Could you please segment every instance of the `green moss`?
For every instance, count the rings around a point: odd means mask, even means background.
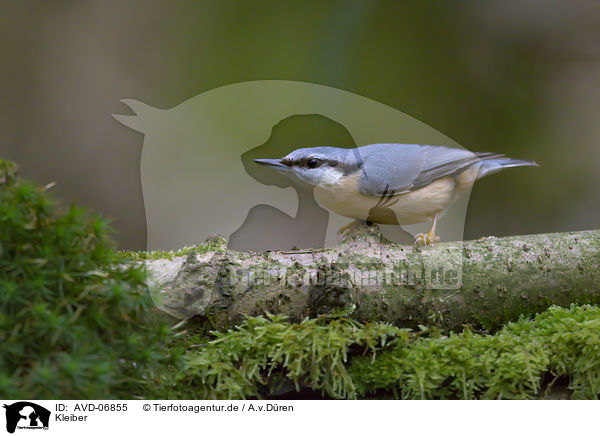
[[[494,335],[475,334],[470,331],[433,338],[419,338],[408,344],[396,344],[381,354],[377,361],[377,367],[369,369],[370,363],[364,358],[354,359],[350,371],[361,395],[381,389],[394,389],[404,398],[534,398],[544,394],[542,387],[544,379],[569,378],[569,387],[574,398],[598,398],[600,385],[600,353],[599,344],[600,320],[600,308],[591,306],[574,306],[569,309],[552,307],[535,317],[532,321],[524,318],[515,323],[510,323]]]
[[[14,165],[0,161],[0,398],[55,398],[76,399],[154,397],[162,395],[164,383],[181,363],[179,346],[173,345],[174,331],[166,321],[153,314],[153,304],[145,288],[144,275],[140,268],[117,257],[114,245],[108,235],[110,231],[106,221],[74,206],[60,213],[44,188],[40,188],[16,178]]]
[[[340,313],[315,319],[307,319],[299,324],[288,323],[283,316],[251,317],[233,330],[212,333],[212,340],[204,339],[201,347],[190,348],[185,374],[180,377],[180,392],[191,398],[244,398],[277,396],[290,390],[313,390],[331,398],[359,398],[371,396],[386,396],[388,392],[400,398],[413,399],[449,398],[469,399],[536,398],[545,396],[550,381],[566,377],[573,398],[598,398],[600,392],[600,307],[574,306],[568,309],[553,307],[531,319],[524,318],[508,325],[495,334],[476,333],[468,329],[459,334],[442,335],[441,330],[424,327],[417,333],[382,323],[359,324]]]
[[[213,333],[213,339],[188,354],[187,368],[179,383],[186,387],[186,394],[193,398],[241,398],[271,396],[282,392],[287,385],[298,390],[302,387],[309,387],[333,398],[353,397],[356,390],[347,369],[349,355],[355,346],[368,351],[373,355],[391,338],[400,335],[402,331],[384,323],[361,325],[350,319],[338,314],[305,320],[298,324],[288,323],[283,315],[271,315],[247,318],[241,325],[232,330]]]
[[[186,246],[177,250],[155,250],[145,251],[123,250],[118,252],[118,256],[123,259],[140,260],[153,260],[164,259],[173,260],[174,257],[180,257],[187,256],[192,253],[201,254],[211,251],[224,251],[226,248],[226,242],[223,238],[219,237],[199,245],[193,246]]]

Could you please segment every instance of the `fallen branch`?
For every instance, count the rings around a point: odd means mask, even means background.
[[[227,250],[225,240],[215,237],[185,257],[146,261],[151,291],[159,307],[177,318],[188,318],[197,315],[208,317],[219,326],[236,324],[247,315],[257,315],[266,312],[287,314],[293,321],[327,312],[333,308],[354,306],[352,317],[364,322],[379,320],[402,326],[437,325],[445,329],[453,329],[467,323],[488,328],[493,328],[520,315],[538,312],[552,305],[564,306],[573,303],[600,303],[600,231],[590,231],[520,236],[502,238],[488,237],[476,241],[440,243],[418,249],[393,244],[383,239],[377,228],[354,225],[339,246],[325,249],[244,253]]]

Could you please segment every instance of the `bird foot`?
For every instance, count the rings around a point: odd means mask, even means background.
[[[338,229],[337,233],[338,239],[343,238],[349,232],[350,228],[354,226],[356,222],[357,221],[353,221],[349,223]]]
[[[423,233],[417,234],[415,237],[415,245],[431,245],[436,242],[440,242],[440,237],[431,232],[427,233],[428,234]]]
[[[342,243],[351,232],[357,225],[360,225],[360,221],[356,220],[355,220],[341,227],[337,232],[337,237],[338,243]]]

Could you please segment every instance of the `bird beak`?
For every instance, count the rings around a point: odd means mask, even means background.
[[[281,159],[254,159],[254,163],[255,162],[261,165],[272,167],[279,170],[284,169],[289,169],[290,167],[281,163]]]

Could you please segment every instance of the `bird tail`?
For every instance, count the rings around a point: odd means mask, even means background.
[[[477,179],[488,175],[493,174],[506,168],[524,166],[540,166],[536,162],[527,160],[507,158],[501,155],[482,154],[482,160]]]

